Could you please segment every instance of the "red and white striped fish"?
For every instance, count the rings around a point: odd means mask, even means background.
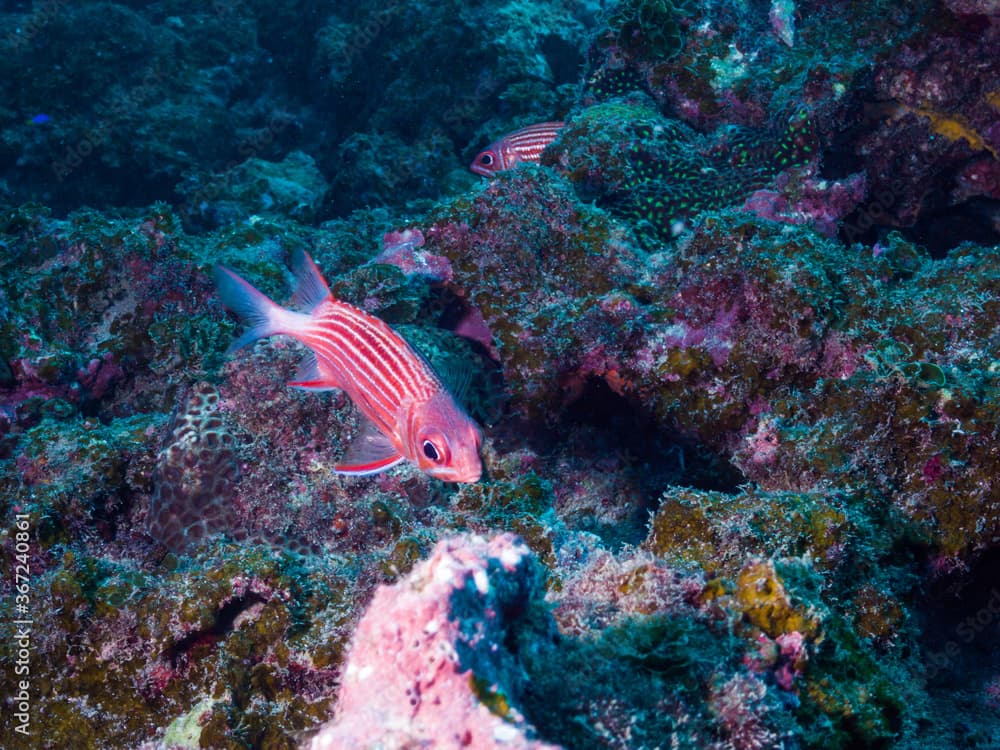
[[[478,154],[470,166],[471,171],[489,177],[500,171],[507,170],[523,162],[538,162],[544,149],[553,142],[564,125],[563,121],[551,121],[528,126],[512,132],[490,145]]]
[[[313,260],[304,251],[296,250],[291,261],[297,284],[291,310],[281,307],[232,271],[217,265],[214,279],[222,302],[251,327],[230,346],[230,352],[258,339],[278,334],[291,336],[311,349],[291,386],[313,390],[342,389],[367,419],[364,429],[334,470],[343,474],[362,475],[378,473],[404,460],[414,461],[421,470],[441,480],[468,483],[479,481],[483,469],[478,451],[481,433],[426,361],[384,321],[334,298]]]

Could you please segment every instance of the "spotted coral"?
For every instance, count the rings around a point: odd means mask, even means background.
[[[613,211],[635,223],[640,234],[655,242],[673,238],[700,212],[732,205],[767,184],[783,170],[808,163],[816,153],[815,135],[806,112],[795,113],[783,126],[767,129],[727,126],[705,135],[679,120],[661,116],[646,98],[639,95],[633,103],[612,102],[589,107],[570,123],[544,159],[564,171],[584,198],[596,198]]]
[[[219,392],[212,384],[202,382],[196,384],[175,417],[170,432],[168,444],[159,453],[155,479],[155,489],[148,520],[149,534],[172,550],[185,549],[191,544],[217,533],[238,533],[239,525],[232,502],[234,489],[240,475],[235,453],[235,440],[227,429],[219,407]]]

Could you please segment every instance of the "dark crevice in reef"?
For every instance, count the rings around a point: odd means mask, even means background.
[[[669,485],[682,485],[699,489],[734,493],[745,480],[724,456],[675,432],[664,429],[661,423],[640,402],[618,395],[601,378],[589,378],[581,393],[565,410],[556,437],[561,440],[571,439],[574,452],[581,458],[596,463],[625,463],[629,469],[641,477],[641,483],[648,492],[650,507],[654,507],[664,488]]]
[[[117,492],[104,494],[95,497],[92,502],[91,519],[95,527],[105,541],[113,541],[117,538],[119,526],[122,522],[127,522],[128,512],[132,504],[132,493],[123,488]]]
[[[576,45],[558,36],[551,34],[541,40],[541,50],[553,74],[554,84],[575,83],[584,62],[583,57]]]
[[[881,223],[878,218],[885,215],[885,210],[875,199],[864,204],[846,218],[840,238],[847,243],[860,242],[864,244],[873,245],[884,239],[891,231],[897,231],[907,241],[925,248],[933,259],[944,259],[954,247],[967,242],[990,246],[1000,242],[1000,201],[980,197],[971,199],[957,205],[949,205],[947,196],[940,192],[935,192],[926,198],[927,207],[921,211],[919,219],[911,226],[902,227]]]
[[[942,196],[937,207],[922,212],[919,220],[911,227],[900,229],[901,234],[908,240],[926,248],[933,259],[945,258],[951,249],[965,242],[970,242],[989,246],[1000,243],[1000,201],[983,198],[974,198],[954,206],[948,205]]]
[[[1000,672],[1000,550],[992,550],[981,558],[970,571],[963,568],[945,576],[931,584],[924,599],[917,608],[923,622],[922,644],[925,652],[924,660],[928,666],[927,678],[929,687],[939,690],[969,689],[976,691]]]
[[[829,141],[823,151],[820,161],[820,177],[829,180],[841,180],[865,169],[865,160],[858,152],[858,140],[876,123],[884,108],[883,104],[874,101],[866,102],[856,99],[852,106],[843,112],[842,119],[852,124],[829,133]],[[861,89],[856,96],[872,96],[870,90]]]
[[[929,710],[920,722],[920,732],[930,746],[981,748],[996,746],[988,739],[1000,736],[1000,678],[1000,568],[1000,550],[992,550],[979,560],[971,571],[962,566],[931,584],[922,602],[915,609],[921,625],[920,639]]]
[[[746,480],[721,453],[663,427],[654,414],[640,401],[616,394],[601,377],[590,377],[575,386],[572,400],[566,405],[555,423],[543,424],[541,420],[527,421],[511,413],[489,431],[495,444],[501,452],[527,448],[539,458],[536,468],[544,477],[555,473],[563,477],[559,502],[561,519],[571,528],[595,533],[611,549],[623,544],[639,544],[645,538],[651,512],[655,511],[665,490],[674,485],[734,494]],[[577,499],[590,498],[579,504]]]
[[[164,661],[169,661],[172,667],[176,668],[185,655],[199,644],[221,640],[232,630],[235,622],[239,615],[253,606],[266,600],[254,593],[228,601],[218,612],[214,622],[210,627],[192,632],[175,643],[163,652],[162,657]]]

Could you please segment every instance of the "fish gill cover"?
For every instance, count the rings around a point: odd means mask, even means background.
[[[3,550],[0,747],[11,748],[515,747],[520,748],[993,748],[1000,742],[998,625],[1000,373],[1000,11],[992,0],[700,2],[291,2],[138,3],[44,1],[0,8],[0,546]],[[291,390],[305,349],[288,337],[226,354],[242,327],[222,307],[211,270],[222,264],[281,305],[294,304],[292,258],[313,257],[336,298],[386,322],[428,363],[483,430],[480,482],[444,483],[405,463],[371,477],[343,477],[333,468],[367,427],[344,392]],[[512,168],[475,173],[467,167],[487,146],[537,123],[559,123]]]

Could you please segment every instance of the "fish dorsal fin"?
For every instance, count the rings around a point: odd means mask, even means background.
[[[287,384],[288,386],[307,390],[319,391],[332,390],[340,388],[337,380],[332,373],[323,371],[320,366],[315,354],[309,351],[300,363],[294,379]]]
[[[309,254],[300,248],[296,248],[292,253],[291,260],[291,268],[296,280],[296,287],[292,297],[291,306],[296,309],[310,312],[321,303],[333,297],[321,273]]]
[[[404,457],[397,450],[390,439],[366,419],[360,432],[348,449],[341,461],[334,466],[334,472],[341,474],[360,476],[379,473],[402,461]]]

